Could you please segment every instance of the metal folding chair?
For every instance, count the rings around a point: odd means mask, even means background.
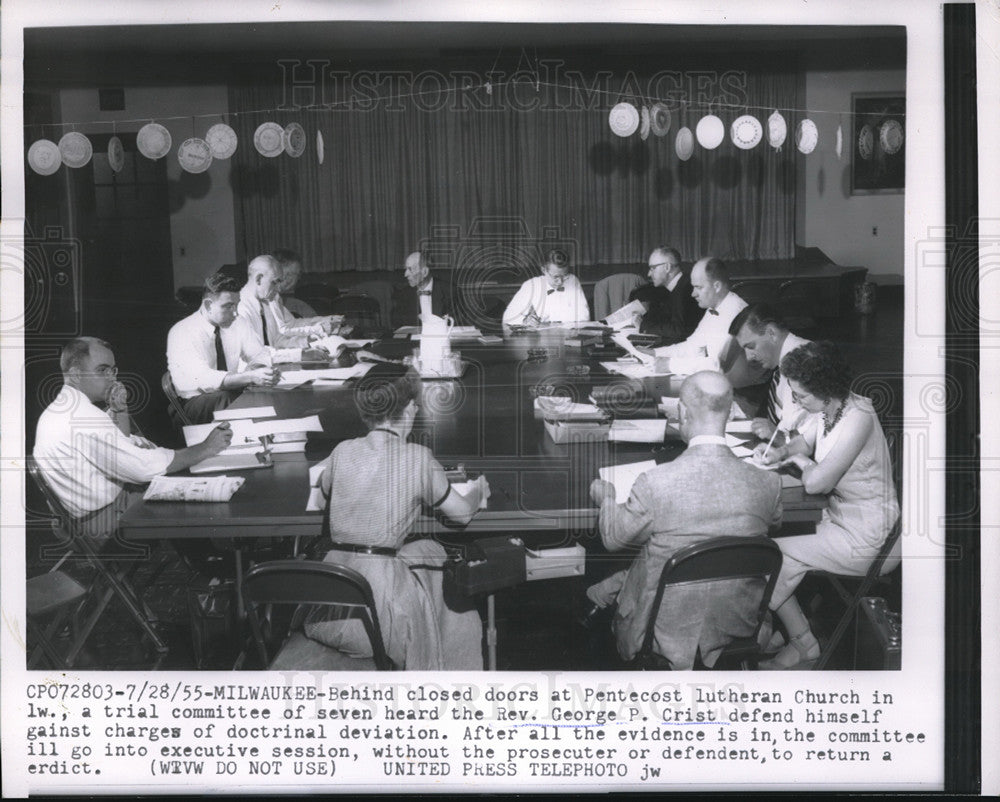
[[[287,657],[288,650],[301,649],[304,640],[315,651],[324,650],[335,658],[341,654],[314,641],[308,641],[301,632],[294,631],[277,633],[273,631],[272,607],[276,605],[294,606],[305,605],[326,607],[361,621],[372,646],[372,659],[341,657],[339,668],[360,670],[373,667],[379,670],[396,670],[395,666],[386,653],[372,591],[366,579],[353,569],[332,563],[307,560],[277,560],[257,565],[246,574],[242,582],[243,599],[252,635],[263,667],[303,668],[314,667],[333,668],[328,664],[321,666],[292,666]]]
[[[722,536],[701,541],[679,550],[668,559],[661,572],[645,633],[643,643],[635,659],[638,667],[653,667],[660,656],[654,653],[655,627],[666,587],[692,583],[714,582],[727,579],[762,578],[765,582],[757,611],[756,622],[752,633],[736,638],[725,647],[716,664],[730,664],[737,660],[743,670],[756,669],[761,653],[758,637],[761,626],[767,614],[768,607],[782,562],[782,553],[776,543],[768,537]]]
[[[53,569],[47,573],[28,578],[26,588],[26,629],[28,654],[27,669],[35,667],[43,655],[49,658],[51,667],[62,669],[71,668],[72,664],[62,655],[53,642],[56,635],[72,616],[72,627],[76,635],[68,650],[74,659],[89,631],[81,636],[76,618],[87,596],[86,588],[61,570]]]
[[[169,402],[169,410],[173,413],[171,416],[178,425],[192,425],[192,421],[187,415],[170,377],[169,371],[165,371],[161,380],[161,386],[163,391]]]
[[[152,615],[142,602],[131,582],[131,577],[138,564],[135,560],[129,566],[109,556],[98,553],[90,539],[80,531],[77,521],[72,517],[52,490],[34,457],[27,457],[27,471],[42,493],[51,512],[58,521],[58,529],[65,543],[66,553],[80,555],[96,572],[95,582],[86,590],[94,599],[93,610],[66,659],[69,665],[73,663],[84,641],[112,599],[117,598],[149,637],[157,653],[166,654],[167,647],[151,623]]]

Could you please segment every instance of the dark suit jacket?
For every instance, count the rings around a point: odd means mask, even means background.
[[[392,318],[395,325],[420,325],[420,321],[418,316],[420,312],[419,297],[416,290],[408,286],[397,287],[394,293],[394,300],[399,304],[399,308],[393,310]],[[435,277],[432,287],[431,296],[432,312],[438,316],[450,315],[455,319],[455,312],[449,278]]]
[[[649,305],[649,310],[643,318],[641,329],[643,333],[655,334],[661,336],[664,346],[685,340],[697,326],[703,312],[698,306],[691,294],[692,290],[690,280],[687,273],[682,273],[673,291],[647,284],[635,289],[628,300],[638,300]]]
[[[620,654],[630,660],[642,644],[658,580],[665,562],[679,549],[705,539],[723,536],[762,536],[781,519],[781,483],[778,475],[739,461],[725,445],[700,445],[689,448],[674,461],[660,465],[637,478],[626,504],[602,507],[600,525],[603,544],[612,551],[637,546],[641,548],[623,578],[621,572],[603,581],[613,588],[616,579],[621,585],[613,624]],[[691,669],[698,648],[706,665],[713,665],[721,649],[733,638],[749,635],[755,623],[763,582],[739,579],[674,587],[665,591],[655,629],[655,650],[669,660],[674,669]]]

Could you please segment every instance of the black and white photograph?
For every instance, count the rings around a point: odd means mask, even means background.
[[[997,604],[978,584],[996,554],[980,543],[980,463],[997,453],[980,433],[979,345],[1000,223],[961,204],[975,193],[977,107],[969,39],[998,27],[972,4],[794,7],[715,9],[648,3],[620,11],[564,3],[545,13],[520,2],[476,10],[443,1],[421,11],[354,4],[92,9],[74,1],[62,14],[4,4],[3,236],[4,702],[5,795],[161,792],[444,791],[887,790],[984,792],[990,744],[979,737],[979,661],[996,650],[977,639]]]

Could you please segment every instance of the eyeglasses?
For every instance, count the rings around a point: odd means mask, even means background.
[[[807,399],[813,397],[811,393],[805,392],[807,393],[800,394],[792,390],[791,393],[792,399],[795,403],[799,404],[802,400]]]
[[[662,266],[672,270],[675,266],[675,263],[669,262],[661,262],[663,263],[658,263],[651,265],[649,265],[649,269],[652,270]]]
[[[118,372],[117,366],[102,366],[95,369],[94,373],[101,376],[106,377],[115,377]]]

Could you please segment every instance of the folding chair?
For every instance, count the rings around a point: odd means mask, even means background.
[[[767,614],[768,607],[782,562],[782,553],[776,543],[768,537],[750,537],[724,536],[698,542],[679,550],[668,559],[661,572],[645,633],[643,643],[635,659],[638,668],[652,667],[662,658],[654,652],[655,628],[666,587],[741,578],[759,578],[765,580],[753,631],[745,636],[734,638],[723,650],[715,666],[738,661],[742,669],[756,669],[761,653],[758,637],[761,626]]]
[[[353,569],[332,563],[307,560],[277,560],[256,565],[243,579],[243,599],[252,635],[263,667],[271,669],[378,670],[397,670],[386,653],[372,591],[366,579]],[[372,646],[372,658],[353,658],[308,638],[296,628],[305,609],[297,609],[288,632],[275,633],[273,609],[274,605],[295,606],[304,605],[326,607],[361,621]]]
[[[595,284],[593,293],[594,319],[601,320],[624,305],[632,291],[643,284],[644,280],[641,276],[630,273],[617,273],[600,280]]]
[[[75,619],[87,596],[87,590],[77,581],[61,570],[53,569],[47,573],[28,578],[26,588],[26,630],[28,651],[27,668],[31,669],[37,664],[41,656],[48,656],[52,668],[66,669],[73,667],[56,647],[52,640],[72,613],[75,630],[78,623]],[[90,630],[81,639],[77,629],[77,638],[71,645],[69,651],[74,659]],[[42,625],[48,617],[48,625]],[[32,640],[36,645],[32,650]]]
[[[887,579],[894,571],[883,575],[883,566],[893,551],[902,533],[902,521],[901,517],[890,531],[864,576],[843,575],[822,571],[814,571],[808,572],[827,580],[844,604],[845,608],[838,621],[820,657],[814,665],[812,670],[822,670],[828,663],[856,616],[863,598],[870,595],[873,587],[878,583]],[[890,432],[885,435],[892,464],[892,474],[897,496],[901,490],[901,455],[897,447],[898,443],[895,433]]]
[[[181,426],[192,425],[192,421],[187,415],[170,377],[169,371],[165,371],[161,380],[161,386],[166,397],[169,403],[169,410],[173,413],[171,416],[175,423]]]
[[[122,566],[120,562],[98,553],[86,535],[79,531],[78,523],[64,507],[49,485],[40,467],[33,456],[26,459],[29,474],[42,493],[51,512],[58,521],[58,527],[66,544],[67,553],[79,553],[95,571],[97,576],[87,593],[95,599],[94,608],[70,652],[66,661],[71,665],[96,622],[113,598],[117,598],[150,638],[157,653],[165,654],[168,649],[151,623],[152,615],[140,600],[139,595],[131,584],[131,576],[138,564],[134,561],[131,566]]]

